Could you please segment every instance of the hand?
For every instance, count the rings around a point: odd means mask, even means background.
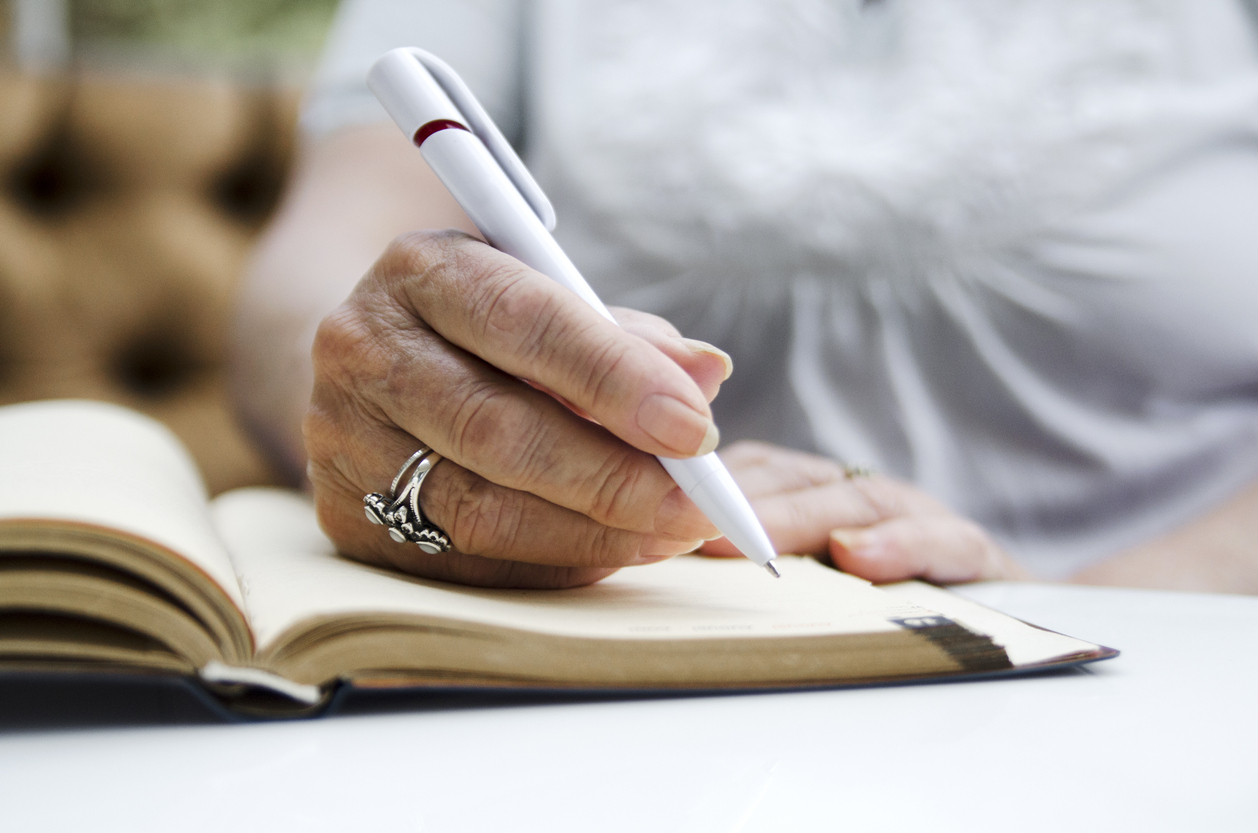
[[[723,460],[748,497],[778,551],[829,556],[835,567],[878,583],[917,578],[939,583],[1030,577],[977,524],[958,515],[917,488],[885,476],[849,476],[844,467],[829,459],[761,443],[738,442],[721,453]],[[706,542],[701,551],[715,555],[738,554],[724,538]]]
[[[730,371],[729,358],[711,346],[684,339],[661,318],[621,310],[619,329],[562,286],[464,233],[419,232],[395,240],[342,305],[321,323],[314,344],[315,387],[304,425],[309,477],[321,525],[340,550],[351,557],[431,578],[494,586],[555,587],[591,583],[626,565],[651,563],[692,549],[718,532],[673,482],[652,455],[684,457],[710,452],[718,440],[708,404]],[[385,490],[399,467],[422,442],[443,456],[421,488],[423,514],[449,534],[454,551],[430,556],[412,544],[397,544],[363,515],[363,495]]]

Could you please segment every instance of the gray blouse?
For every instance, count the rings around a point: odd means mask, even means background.
[[[1193,519],[1258,478],[1258,55],[1252,21],[1238,0],[738,0],[350,0],[343,5],[303,116],[311,136],[385,118],[362,81],[371,60],[395,45],[419,45],[440,55],[462,73],[525,156],[559,212],[559,239],[604,300],[664,314],[687,333],[731,352],[737,369],[714,405],[725,441],[754,436],[907,477],[983,525],[1033,569],[1055,578]]]

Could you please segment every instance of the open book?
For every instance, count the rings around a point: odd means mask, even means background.
[[[408,577],[341,558],[319,529],[309,500],[297,493],[274,489],[241,489],[208,501],[194,464],[175,438],[160,424],[117,406],[63,400],[0,407],[0,670],[187,674],[240,711],[297,713],[318,711],[337,687],[462,687],[615,690],[739,689],[825,686],[1000,673],[1090,661],[1114,655],[1110,649],[1032,627],[932,586],[913,582],[879,588],[803,557],[779,558],[783,579],[774,581],[746,560],[683,556],[661,564],[626,569],[593,586],[558,592],[477,589]]]

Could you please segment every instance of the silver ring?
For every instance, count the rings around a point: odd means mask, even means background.
[[[420,489],[429,472],[443,458],[427,446],[421,446],[402,466],[394,477],[387,497],[380,493],[370,493],[364,497],[365,514],[372,523],[386,526],[390,537],[398,543],[410,542],[415,544],[423,551],[430,554],[449,551],[451,547],[448,534],[424,518],[419,501]],[[410,478],[399,493],[398,486],[413,467]]]
[[[422,446],[412,454],[399,470],[393,479],[390,486],[390,495],[396,495],[398,486],[409,467],[422,458],[433,453],[430,447]]]

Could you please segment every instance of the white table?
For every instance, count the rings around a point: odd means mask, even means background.
[[[651,700],[513,704],[396,708],[302,723],[7,729],[0,733],[0,830],[237,831],[881,831],[1258,831],[1258,598],[1010,584],[970,587],[966,595],[1030,621],[1123,650],[1122,656],[1081,670],[1034,678],[824,692]]]

